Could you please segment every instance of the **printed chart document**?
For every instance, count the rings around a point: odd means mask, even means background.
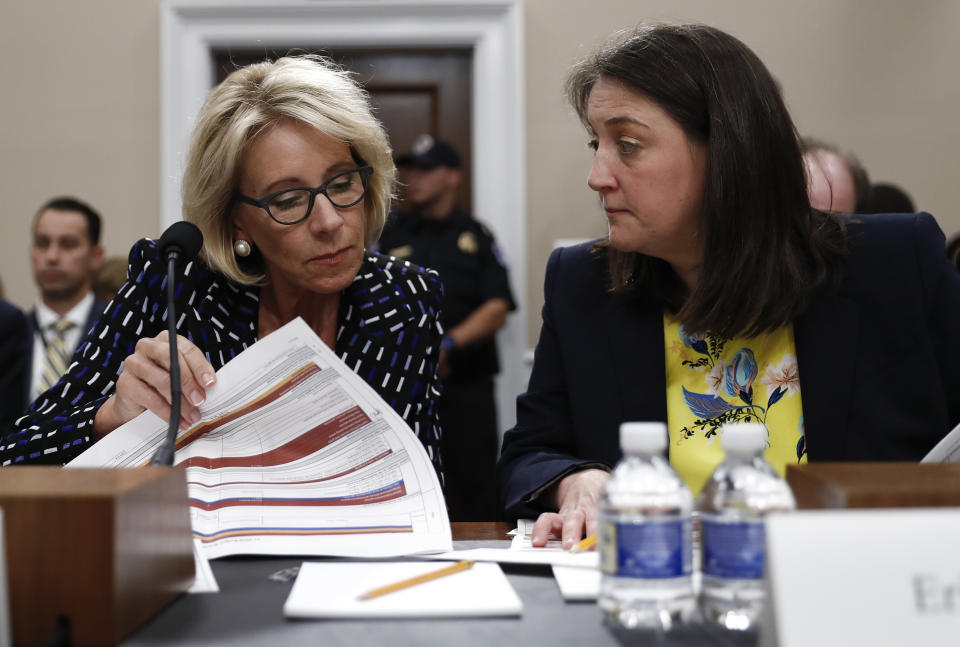
[[[371,562],[338,561],[334,562],[304,562],[284,607],[286,617],[303,618],[424,618],[490,616],[519,616],[522,611],[522,603],[497,563],[477,563],[470,569],[367,600],[359,600],[360,596],[376,588],[436,570],[442,562]]]
[[[959,425],[937,443],[920,462],[923,463],[953,463],[960,462],[960,425]]]
[[[206,558],[243,554],[379,557],[448,551],[452,548],[449,521],[437,476],[424,448],[402,418],[365,382],[348,367],[298,318],[249,347],[218,371],[216,384],[207,390],[207,399],[200,407],[201,421],[178,435],[174,463],[186,466],[194,536],[202,541]],[[167,423],[148,411],[112,432],[70,463],[68,467],[132,467],[147,464],[166,434]]]

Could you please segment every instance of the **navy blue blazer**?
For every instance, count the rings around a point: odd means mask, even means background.
[[[869,215],[848,225],[851,252],[840,284],[815,296],[804,314],[794,321],[808,461],[911,461],[920,459],[960,418],[960,273],[946,258],[943,234],[930,214],[909,215]],[[498,472],[502,503],[508,517],[534,516],[545,509],[535,500],[544,489],[572,471],[592,466],[611,467],[620,457],[617,428],[622,421],[667,421],[662,304],[654,300],[610,294],[606,256],[583,245],[555,250],[547,263],[542,327],[528,389],[517,401],[517,425],[505,434]]]

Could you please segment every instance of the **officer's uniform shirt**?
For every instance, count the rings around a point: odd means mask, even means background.
[[[379,241],[380,253],[394,256],[437,271],[443,283],[443,309],[440,319],[446,331],[455,327],[486,301],[495,298],[503,298],[508,302],[510,311],[517,308],[509,285],[507,272],[491,232],[462,209],[456,208],[448,217],[438,220],[427,219],[414,212],[402,212],[392,216]],[[465,347],[456,348],[450,357],[452,371],[449,381],[458,382],[496,374],[499,368],[495,339],[491,338]]]

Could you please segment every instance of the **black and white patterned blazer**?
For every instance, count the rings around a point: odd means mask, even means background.
[[[443,330],[439,322],[442,287],[437,273],[395,258],[368,252],[353,283],[342,292],[335,349],[338,356],[370,385],[400,414],[421,440],[440,475],[439,429],[436,407],[439,391],[436,367]],[[133,353],[138,340],[166,330],[166,265],[160,258],[156,241],[142,239],[130,251],[127,280],[73,356],[72,364],[60,382],[37,398],[27,414],[18,419],[0,447],[0,465],[35,463],[64,464],[89,447],[93,420],[100,406],[113,392],[125,358]],[[239,285],[198,261],[188,264],[176,288],[177,331],[200,348],[216,370],[257,340],[259,288]]]

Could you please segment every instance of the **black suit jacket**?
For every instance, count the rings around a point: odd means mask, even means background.
[[[794,326],[809,461],[919,460],[960,418],[960,275],[945,256],[943,235],[930,214],[910,215],[871,215],[849,224],[851,252],[839,287],[819,293]],[[509,516],[533,516],[542,509],[533,500],[548,486],[569,472],[589,466],[610,467],[619,460],[618,427],[622,421],[667,421],[662,304],[651,299],[627,299],[610,294],[606,255],[591,252],[588,244],[554,251],[547,265],[542,327],[528,390],[518,398],[516,427],[506,433],[498,471],[503,504]]]
[[[15,418],[22,412],[26,405],[26,394],[31,347],[27,319],[19,309],[0,298],[0,437],[6,432]]]

